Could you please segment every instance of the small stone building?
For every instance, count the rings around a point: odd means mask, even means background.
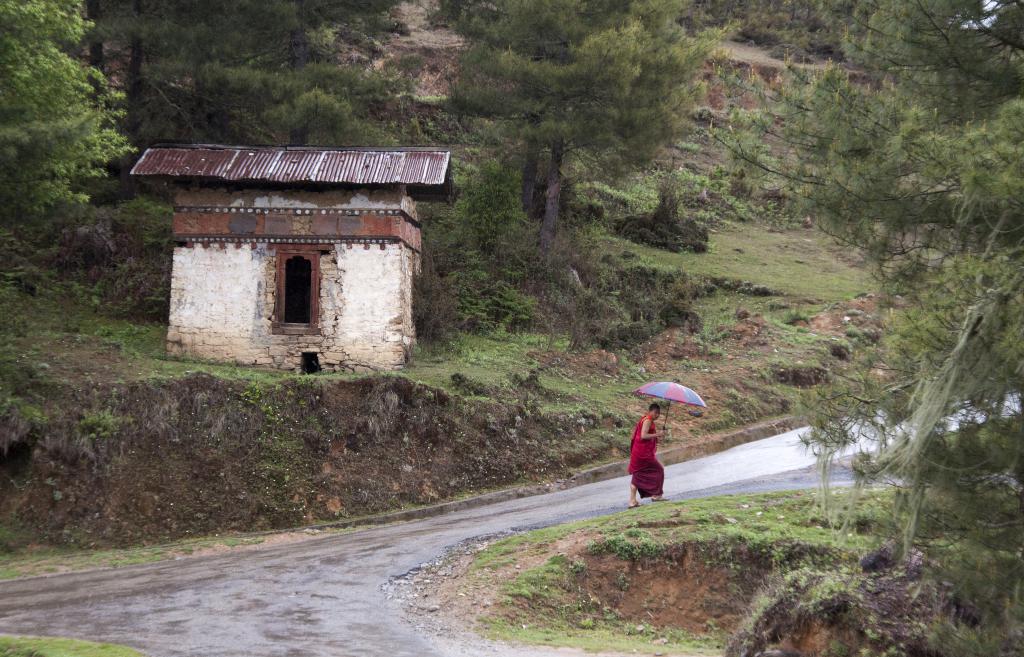
[[[216,361],[310,371],[392,369],[407,363],[415,337],[412,315],[412,282],[419,265],[421,237],[415,201],[447,199],[451,191],[450,154],[447,150],[212,146],[171,145],[148,148],[133,169],[131,175],[165,181],[174,188],[173,236],[175,240],[167,347],[171,354]]]

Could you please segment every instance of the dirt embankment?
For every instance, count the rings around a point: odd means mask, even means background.
[[[22,418],[10,410],[0,420],[0,513],[22,526],[36,539],[85,545],[122,544],[238,530],[270,529],[386,511],[408,505],[426,504],[468,492],[526,480],[559,477],[584,464],[614,456],[621,438],[596,429],[597,416],[540,413],[527,402],[494,403],[465,400],[399,377],[373,377],[355,381],[290,380],[277,385],[246,383],[197,374],[182,379],[56,391],[45,418]]]
[[[410,575],[388,592],[436,636],[459,637],[468,628],[486,632],[493,627],[529,628],[533,622],[578,640],[600,626],[619,634],[636,653],[690,654],[687,645],[722,651],[726,657],[835,657],[839,655],[903,655],[907,657],[954,657],[930,640],[930,629],[941,623],[964,628],[972,625],[961,602],[923,576],[919,555],[901,561],[878,557],[893,554],[889,546],[865,555],[859,567],[841,556],[843,551],[789,540],[758,546],[731,540],[693,540],[663,545],[654,556],[615,554],[629,544],[617,542],[609,550],[594,550],[601,545],[601,535],[577,531],[535,550],[526,550],[483,569],[474,561],[487,544],[469,544],[456,549],[448,558]],[[679,520],[656,523],[660,529]],[[638,528],[655,526],[641,521]]]

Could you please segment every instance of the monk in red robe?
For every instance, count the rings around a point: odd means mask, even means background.
[[[656,430],[655,422],[660,415],[660,404],[652,403],[649,407],[648,413],[638,422],[634,430],[631,445],[630,461],[628,471],[632,476],[630,491],[629,508],[638,507],[637,492],[643,498],[651,497],[655,502],[663,499],[664,468],[656,458],[657,442],[664,434]]]

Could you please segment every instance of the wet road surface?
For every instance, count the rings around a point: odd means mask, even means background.
[[[62,636],[126,644],[155,657],[279,656],[284,657],[423,657],[440,655],[439,648],[405,621],[399,609],[386,601],[381,586],[465,540],[507,530],[532,528],[624,510],[629,480],[625,477],[541,495],[513,500],[417,521],[322,537],[248,551],[198,557],[139,566],[0,582],[0,633]],[[797,430],[666,468],[665,494],[672,499],[721,494],[803,488],[816,486],[814,459],[799,443]],[[841,485],[849,475],[845,471],[837,474]]]

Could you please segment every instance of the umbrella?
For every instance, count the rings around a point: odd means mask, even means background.
[[[634,393],[638,395],[652,397],[702,408],[708,407],[703,399],[691,389],[675,382],[662,382],[652,382],[645,384],[634,390]],[[666,409],[665,423],[668,427],[668,409]]]
[[[696,392],[689,388],[680,384],[672,382],[651,382],[637,388],[634,393],[639,395],[653,397],[699,407],[705,408],[707,405],[703,400]]]

